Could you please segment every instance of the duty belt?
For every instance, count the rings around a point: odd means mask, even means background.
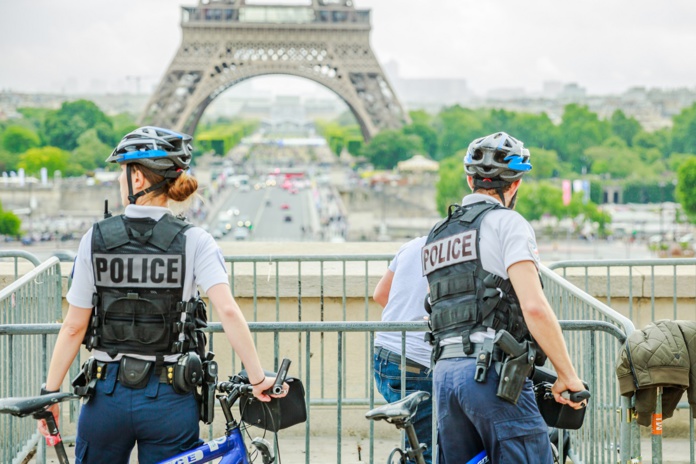
[[[465,353],[462,343],[455,343],[442,346],[438,360],[445,359],[467,357],[478,358],[485,352],[483,343],[470,343],[474,350],[469,354]],[[491,353],[491,361],[498,362],[504,362],[506,354],[497,346],[493,346]]]
[[[117,372],[119,368],[119,362],[105,362],[97,361],[96,373],[95,376],[97,380],[105,380],[107,370],[115,369],[115,372]],[[174,372],[174,368],[175,364],[165,364],[162,368],[159,377],[159,382],[162,383],[171,385],[173,382]]]

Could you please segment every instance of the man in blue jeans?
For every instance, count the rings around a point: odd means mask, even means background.
[[[426,278],[422,276],[421,251],[427,237],[419,237],[403,245],[391,262],[388,269],[375,288],[373,299],[384,308],[381,321],[403,322],[408,321],[421,321],[427,316],[423,304],[428,291]],[[374,372],[377,387],[386,401],[393,402],[401,399],[401,373],[402,332],[377,332],[375,340]],[[426,391],[432,395],[432,372],[430,368],[431,346],[424,341],[424,332],[406,332],[406,368],[406,395],[418,390]],[[413,423],[419,441],[427,445],[424,457],[427,464],[432,463],[432,399],[419,404]]]

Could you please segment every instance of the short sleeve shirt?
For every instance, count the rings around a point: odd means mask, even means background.
[[[190,227],[184,233],[186,237],[186,245],[185,252],[186,262],[183,293],[182,298],[185,301],[198,295],[198,286],[205,292],[215,285],[224,283],[229,284],[224,258],[220,249],[210,234],[199,227]],[[71,305],[82,308],[92,308],[92,298],[96,290],[92,262],[92,227],[85,234],[81,240],[73,269],[71,286],[65,298]],[[131,218],[150,218],[158,220],[164,215],[171,212],[168,208],[151,206],[127,205],[124,215]],[[94,350],[94,356],[98,359],[104,361],[112,361],[120,358],[111,359],[104,353]]]
[[[524,261],[532,261],[538,269],[540,261],[534,230],[528,222],[518,213],[513,210],[505,209],[497,209],[486,214],[481,223],[479,248],[481,263],[483,269],[506,279],[510,278],[507,269],[514,264]],[[463,206],[474,204],[482,201],[501,204],[496,198],[488,195],[474,193],[464,197],[462,201]],[[493,337],[496,333],[491,329],[486,333],[479,332],[471,335],[470,340],[475,343],[482,343],[485,337]],[[443,340],[443,344],[461,342],[461,337]]]
[[[382,321],[396,322],[423,321],[427,314],[424,308],[424,300],[428,290],[427,278],[422,275],[421,252],[427,238],[423,236],[410,241],[401,247],[389,265],[389,270],[394,273],[387,303],[382,313]],[[429,344],[424,341],[424,332],[406,332],[406,357],[426,367],[430,367],[431,348]],[[380,346],[396,353],[402,353],[402,332],[377,332],[375,340],[375,346]]]

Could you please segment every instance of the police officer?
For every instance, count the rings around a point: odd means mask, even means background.
[[[82,407],[78,423],[75,455],[77,463],[128,463],[131,451],[137,442],[139,463],[156,463],[199,444],[199,407],[195,393],[203,375],[201,364],[205,361],[205,338],[201,330],[205,323],[205,308],[198,296],[198,286],[206,293],[217,312],[228,340],[246,367],[256,397],[263,402],[271,399],[263,392],[273,385],[274,379],[265,376],[246,322],[230,291],[223,255],[210,234],[174,216],[168,206],[170,201],[179,202],[186,200],[197,190],[197,180],[187,173],[192,156],[191,136],[156,127],[141,127],[125,136],[107,159],[122,166],[119,181],[124,214],[99,221],[82,238],[73,270],[72,286],[66,296],[69,308],[58,336],[42,393],[58,391],[83,341],[93,356],[85,366],[90,398]],[[46,421],[39,421],[39,431],[47,437]]]
[[[412,240],[401,246],[385,273],[376,286],[373,295],[374,301],[384,308],[381,319],[384,322],[422,321],[428,316],[423,306],[423,302],[428,290],[427,281],[422,275],[421,252],[427,238],[423,236]],[[398,332],[377,332],[375,336],[374,373],[377,388],[386,401],[393,402],[401,399],[401,370],[402,334]],[[425,391],[432,395],[431,346],[424,341],[424,332],[405,332],[405,365],[406,395],[418,391]],[[419,442],[427,446],[424,455],[425,464],[430,464],[432,460],[432,398],[419,403],[418,409],[412,421]]]
[[[467,181],[473,193],[464,197],[461,206],[450,207],[447,218],[433,228],[422,251],[423,269],[429,284],[434,368],[434,388],[437,401],[440,461],[448,464],[467,462],[485,449],[492,463],[552,463],[552,453],[546,425],[536,404],[531,382],[526,376],[541,353],[534,348],[538,344],[556,369],[558,379],[552,388],[556,401],[578,408],[583,406],[560,397],[563,391],[583,391],[584,387],[570,360],[558,321],[543,292],[538,271],[539,259],[534,232],[528,222],[513,209],[522,177],[531,168],[529,152],[520,141],[502,131],[473,141],[468,148],[464,161]],[[517,368],[508,370],[507,363]]]

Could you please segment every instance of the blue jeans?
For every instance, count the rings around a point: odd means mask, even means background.
[[[132,389],[124,386],[116,380],[117,368],[108,369],[119,364],[113,363],[107,366],[106,379],[97,381],[95,395],[82,407],[78,421],[75,455],[77,464],[107,463],[114,464],[127,464],[132,450],[136,442],[138,446],[138,462],[142,464],[156,463],[199,445],[198,408],[193,392],[182,395],[174,392],[172,386],[159,382],[159,376],[152,374],[146,387],[142,389]]]
[[[400,364],[391,362],[374,355],[374,372],[376,385],[378,390],[387,402],[394,402],[402,398],[401,393],[401,375]],[[426,464],[431,464],[432,460],[432,398],[420,404],[412,422],[419,442],[428,445],[424,455]],[[426,391],[432,395],[432,370],[424,368],[418,373],[406,371],[406,395],[418,391]]]
[[[527,379],[524,389],[516,405],[496,397],[499,376],[493,364],[489,370],[486,381],[482,384],[474,380],[476,358],[439,359],[434,370],[434,380],[438,409],[438,428],[439,464],[456,464],[465,463],[485,449],[492,464],[514,463],[519,464],[551,464],[553,460],[546,424],[541,416],[536,403],[531,380]]]

